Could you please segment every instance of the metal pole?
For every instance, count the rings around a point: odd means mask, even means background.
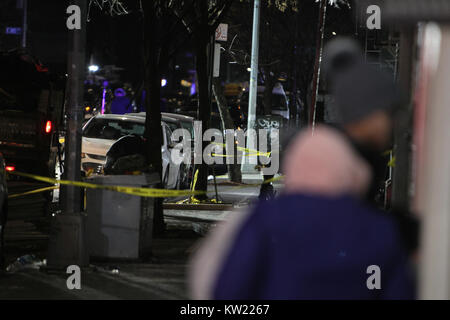
[[[322,56],[325,25],[326,12],[327,4],[327,0],[322,0],[320,4],[319,16],[318,31],[317,35],[316,58],[313,78],[314,76],[313,83],[312,98],[309,117],[310,121],[310,125],[314,128],[316,120],[316,114],[317,98],[319,89],[320,77],[320,69]]]
[[[254,0],[253,28],[252,37],[251,67],[249,90],[248,117],[247,126],[247,130],[255,128],[256,114],[257,95],[258,73],[259,45],[259,34],[260,12],[260,0]],[[247,148],[253,148],[256,144],[255,137],[248,135],[247,140]],[[244,161],[242,166],[242,170],[246,172],[254,172],[254,169],[251,164]],[[246,159],[250,161],[250,157],[244,157]]]
[[[70,31],[71,41],[70,46],[68,72],[69,82],[69,94],[68,99],[67,122],[66,145],[66,179],[73,181],[79,181],[81,177],[80,175],[81,151],[81,132],[84,86],[85,68],[86,70],[85,55],[86,29],[85,18],[86,0],[73,1],[82,8],[82,25],[80,30],[76,30]],[[65,194],[63,208],[65,213],[70,215],[80,212],[80,189],[72,186],[68,186],[63,189],[65,189]]]
[[[23,0],[23,15],[22,40],[22,47],[25,48],[26,48],[27,44],[27,0]]]
[[[410,200],[409,190],[410,184],[410,172],[411,168],[410,163],[410,136],[412,132],[412,103],[411,99],[412,87],[412,79],[414,55],[412,54],[414,48],[415,30],[412,28],[404,28],[401,30],[400,51],[399,82],[405,94],[408,98],[407,104],[399,111],[395,119],[394,134],[394,152],[396,156],[396,165],[393,171],[392,202],[393,206],[408,209]]]
[[[74,0],[72,3],[81,9],[81,29],[69,30],[68,78],[66,119],[67,123],[66,136],[64,180],[81,181],[81,141],[82,135],[81,128],[83,117],[82,109],[83,105],[85,71],[86,67],[85,54],[86,32],[87,0]],[[63,186],[61,190],[61,200],[62,214],[57,216],[52,222],[52,229],[49,243],[48,268],[63,268],[69,265],[87,266],[89,262],[85,241],[85,217],[81,212],[81,189],[73,186]]]

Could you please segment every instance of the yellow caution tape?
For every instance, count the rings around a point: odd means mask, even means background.
[[[186,196],[198,194],[205,194],[201,191],[183,190],[173,190],[150,188],[145,188],[122,186],[113,186],[101,185],[79,181],[59,180],[47,177],[18,172],[9,172],[12,174],[24,177],[51,184],[69,185],[77,187],[93,189],[100,189],[118,192],[126,194],[144,197],[153,197],[158,198],[173,197]]]
[[[249,184],[244,184],[231,188],[226,191],[243,189],[251,187],[259,186],[263,184],[267,184],[273,182],[281,180],[285,177],[283,176],[280,176],[265,180],[261,183]],[[176,204],[185,204],[187,203],[192,204],[209,203],[213,203],[218,201],[216,199],[212,199],[200,200],[192,196],[192,197],[178,201],[177,200]],[[214,192],[216,191],[212,190],[207,192],[207,194],[209,194]],[[197,170],[196,174],[199,171]],[[196,178],[193,179],[196,180]]]
[[[195,190],[195,186],[197,181],[199,170],[200,169],[197,169],[194,175],[194,177],[191,183],[191,190],[193,191]]]
[[[261,152],[257,150],[241,147],[237,147],[237,150],[248,154],[244,156],[261,156],[270,157],[271,153],[272,152]],[[212,144],[218,145],[224,147],[226,147],[226,144],[213,142]],[[217,155],[218,156],[228,156],[226,155]],[[216,155],[215,153],[214,156],[216,156]]]
[[[195,189],[198,178],[199,169],[197,169],[195,173],[194,178],[191,184],[191,190],[174,190],[150,188],[144,188],[121,186],[113,186],[101,185],[79,181],[59,180],[52,178],[18,172],[10,172],[8,173],[52,184],[51,186],[13,195],[9,195],[8,198],[15,198],[32,194],[53,190],[59,188],[59,185],[71,185],[77,187],[95,189],[100,189],[118,192],[126,194],[144,197],[166,198],[171,197],[190,196],[189,199],[182,200],[176,203],[202,203],[203,201],[196,198],[195,195],[210,193],[214,192],[195,191]],[[261,185],[261,183],[249,184],[233,187],[232,190],[247,188]],[[283,176],[279,176],[268,180],[264,180],[262,184],[266,184],[283,179]]]
[[[199,171],[199,169],[197,169],[194,175],[194,176],[191,187],[191,191],[194,192],[195,192],[196,185],[198,177]],[[190,202],[192,203],[196,203],[196,201],[200,201],[194,197],[194,193],[190,198]]]
[[[49,186],[51,187],[46,187],[30,191],[18,194],[8,195],[8,199],[10,199],[24,196],[33,194],[37,194],[38,193],[52,190],[57,189],[60,187],[58,186]]]
[[[392,159],[388,162],[388,166],[391,167],[395,167],[396,159],[396,157],[392,157]]]
[[[394,156],[392,156],[393,150],[391,149],[386,151],[381,155],[386,156],[391,155],[391,158],[387,165],[389,167],[395,167],[396,157]]]
[[[246,156],[249,157],[254,156],[264,156],[268,157],[267,153],[256,153],[254,154],[247,154],[242,156]],[[213,157],[236,157],[235,155],[231,155],[217,154],[214,153],[210,155]]]

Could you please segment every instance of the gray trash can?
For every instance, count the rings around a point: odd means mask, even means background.
[[[146,258],[151,252],[153,217],[155,203],[154,198],[147,198],[101,189],[87,189],[86,197],[87,227],[87,243],[90,257],[105,259],[135,259]],[[85,180],[90,183],[105,185],[112,185],[136,187],[154,187],[161,181],[157,173],[148,175],[126,175],[94,176]]]

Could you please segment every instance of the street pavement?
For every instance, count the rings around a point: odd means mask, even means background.
[[[17,272],[0,274],[0,300],[7,299],[105,299],[109,300],[120,299],[184,299],[188,298],[186,287],[186,271],[188,259],[199,237],[195,232],[169,230],[164,238],[155,239],[153,245],[153,258],[148,262],[101,262],[91,261],[90,267],[81,270],[81,290],[68,290],[66,283],[69,274],[62,272],[50,272],[43,269],[24,269]],[[46,256],[46,240],[38,240],[40,248],[26,251],[22,249],[23,254],[32,252],[39,261]],[[11,249],[9,249],[6,256],[11,260]]]
[[[186,272],[188,265],[189,257],[195,249],[200,239],[219,222],[226,220],[228,216],[250,205],[257,200],[260,187],[252,184],[262,182],[262,177],[244,176],[244,182],[251,185],[230,185],[225,177],[217,179],[217,187],[221,202],[233,204],[234,210],[201,210],[165,209],[166,234],[160,238],[154,239],[152,246],[152,258],[145,262],[119,262],[115,261],[105,262],[91,261],[90,267],[83,269],[81,273],[81,290],[68,290],[66,283],[68,274],[61,272],[56,273],[32,268],[24,269],[14,273],[6,273],[0,274],[0,299],[155,299],[189,299],[186,284]],[[46,258],[48,241],[48,226],[45,219],[22,220],[10,221],[6,229],[6,254],[7,262],[11,263],[18,257],[28,254],[34,254],[39,262]],[[214,195],[214,186],[211,180],[208,189],[210,198]],[[276,190],[280,190],[282,185],[279,181],[274,184]]]

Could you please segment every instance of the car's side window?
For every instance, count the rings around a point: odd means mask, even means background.
[[[168,146],[168,144],[170,136],[168,136],[168,129],[166,124],[162,123],[162,146]]]
[[[172,132],[170,128],[166,125],[165,127],[164,125],[165,131],[165,133],[166,145],[169,146],[171,140]]]

